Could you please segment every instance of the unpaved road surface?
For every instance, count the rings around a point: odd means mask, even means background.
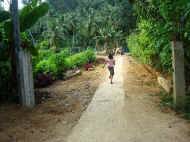
[[[12,104],[0,104],[0,142],[54,142],[61,137],[61,142],[65,142],[65,139],[74,125],[76,124],[82,113],[87,107],[100,83],[102,82],[105,75],[105,69],[102,68],[102,66],[98,66],[92,71],[83,71],[81,75],[70,79],[65,81],[57,81],[47,88],[39,89],[37,96],[41,98],[39,103],[34,109],[30,110],[22,108],[20,105]]]
[[[154,100],[150,94],[155,93],[160,89],[149,82],[148,77],[146,77],[147,73],[143,73],[143,69],[134,62],[132,58],[128,57],[118,57],[116,61],[116,74],[114,78],[114,85],[109,84],[108,78],[98,88],[92,101],[68,137],[66,142],[190,142],[190,125],[184,120],[180,118],[173,113],[163,113],[156,104]],[[61,138],[56,141],[61,142]]]

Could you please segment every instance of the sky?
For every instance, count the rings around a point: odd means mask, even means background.
[[[4,0],[4,4],[3,5],[5,9],[5,10],[9,10],[9,4],[10,0]],[[20,10],[23,6],[22,1],[23,0],[18,0],[18,6]],[[46,0],[41,0],[44,1]]]
[[[4,0],[3,7],[4,5],[5,10],[9,10],[9,4],[10,0]],[[18,5],[20,10],[23,6],[22,1],[23,0],[18,0]]]

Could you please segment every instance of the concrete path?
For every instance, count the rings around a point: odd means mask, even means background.
[[[168,125],[170,122],[170,118],[174,118],[168,114],[162,114],[158,109],[155,113],[149,114],[147,109],[143,108],[143,104],[135,101],[136,99],[132,100],[126,96],[123,87],[123,57],[118,57],[116,61],[116,74],[114,78],[114,85],[109,84],[108,78],[104,83],[100,85],[98,90],[97,90],[93,99],[86,111],[82,115],[78,123],[73,129],[72,133],[68,137],[67,142],[190,142],[190,137],[187,136],[188,129],[185,127],[185,123],[178,125],[180,129],[172,128],[174,129],[169,128]],[[171,119],[177,121],[177,117],[176,119]],[[174,135],[178,133],[180,135]]]

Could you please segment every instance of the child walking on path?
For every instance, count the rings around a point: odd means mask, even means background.
[[[109,80],[110,78],[110,83],[113,84],[113,80],[114,72],[115,61],[112,54],[110,54],[109,53],[108,58],[105,63],[106,64],[107,64],[108,69],[110,73]]]

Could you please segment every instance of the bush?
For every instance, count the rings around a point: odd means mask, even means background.
[[[75,66],[79,67],[83,65],[88,62],[88,59],[85,53],[86,52],[83,52],[76,54],[70,57],[73,59],[71,59],[74,63]]]
[[[48,50],[49,46],[49,41],[48,40],[44,40],[38,44],[38,49],[43,50],[43,49]]]
[[[131,34],[127,39],[128,46],[133,56],[134,56],[140,59],[143,63],[152,65],[154,67],[161,70],[162,71],[166,71],[170,72],[172,68],[171,53],[171,47],[168,34],[167,35],[167,30],[161,25],[147,21],[142,20],[139,24],[138,27],[138,32]]]
[[[34,71],[35,75],[35,76],[39,73],[50,74],[55,77],[57,76],[57,74],[58,70],[56,65],[53,61],[52,63],[52,59],[48,60],[43,60],[39,62],[36,66]]]
[[[95,53],[91,50],[86,50],[88,51],[83,51],[85,52],[78,53],[67,58],[66,59],[66,65],[67,69],[75,68],[76,67],[80,67],[89,62],[94,62],[96,58]]]
[[[86,55],[88,59],[89,62],[94,62],[96,60],[96,56],[94,52],[94,51],[89,49],[89,50],[86,51]]]
[[[38,56],[33,56],[32,59],[33,68],[35,68],[35,67],[40,61],[44,60],[48,60],[48,58],[54,54],[54,52],[50,50],[39,50],[38,52]]]
[[[59,53],[53,53],[49,55],[42,60],[37,63],[34,67],[35,68],[34,71],[35,76],[37,76],[39,73],[48,74],[52,75],[54,78],[58,78],[61,77],[66,70],[75,68],[76,67],[80,67],[89,62],[91,62],[95,61],[96,57],[94,52],[91,50],[89,50],[79,53],[73,55],[68,57],[68,53],[67,50],[64,50]]]
[[[68,55],[68,52],[65,50],[61,51],[61,52],[56,54],[54,58],[52,59],[55,63],[57,67],[57,74],[58,76],[62,76],[63,72],[67,69],[66,65],[66,61],[65,60]]]

